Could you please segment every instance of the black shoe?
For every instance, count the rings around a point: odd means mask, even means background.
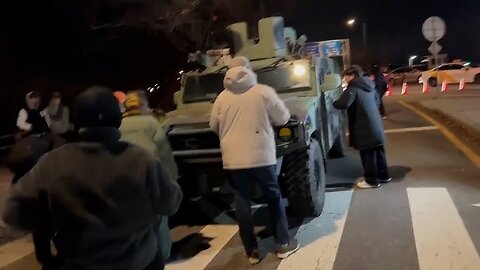
[[[391,176],[390,178],[384,179],[379,179],[379,183],[388,183],[392,181],[392,180]]]
[[[294,239],[290,241],[290,243],[283,245],[278,245],[277,248],[277,257],[280,259],[285,259],[297,251],[298,251],[300,246],[299,245],[297,241],[297,240]]]

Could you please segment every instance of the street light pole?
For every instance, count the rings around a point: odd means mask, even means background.
[[[367,25],[366,23],[362,23],[363,42],[365,56],[368,58],[367,56],[368,56],[367,39]]]
[[[364,22],[362,24],[362,31],[363,43],[363,47],[364,55],[366,59],[364,60],[368,60],[368,49],[367,28],[367,24],[368,23]],[[348,26],[352,27],[356,24],[357,20],[353,18],[348,20],[347,23]]]

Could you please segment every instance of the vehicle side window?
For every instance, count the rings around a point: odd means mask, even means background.
[[[450,69],[453,70],[459,70],[463,69],[464,66],[463,65],[455,64],[453,65],[449,65],[451,66]]]
[[[393,71],[393,73],[401,73],[410,72],[410,69],[408,68],[400,68],[398,69]]]
[[[451,68],[450,69],[451,65],[445,65],[440,67],[439,66],[439,70],[450,70]]]

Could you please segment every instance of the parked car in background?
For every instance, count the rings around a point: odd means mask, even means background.
[[[439,84],[444,82],[451,83],[459,83],[463,79],[465,83],[480,83],[480,67],[473,66],[468,63],[447,63],[439,66],[439,67],[432,69],[423,72],[419,80],[420,83],[427,82],[430,86],[435,87]]]
[[[420,69],[421,67],[416,68],[414,67],[401,67],[390,72],[386,77],[387,82],[391,85],[395,85],[405,83],[417,83],[422,74],[422,70]]]

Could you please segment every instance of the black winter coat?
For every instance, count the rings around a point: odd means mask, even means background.
[[[366,77],[361,77],[353,79],[347,88],[343,93],[339,100],[333,103],[335,108],[343,110],[348,109],[350,140],[351,146],[358,150],[362,150],[371,148],[385,144],[385,138],[383,125],[378,108],[380,100],[378,95],[374,87],[373,82]]]
[[[159,215],[166,216],[174,215],[183,197],[180,188],[176,182],[170,180],[159,161],[151,154],[139,147],[125,143],[119,142],[120,134],[118,130],[113,128],[93,128],[81,132],[81,142],[68,144],[44,155],[32,170],[25,175],[13,188],[6,201],[3,216],[5,222],[20,229],[55,233],[54,241],[61,259],[65,264],[62,269],[97,270],[130,270],[143,269],[152,262],[158,251],[158,231]]]
[[[375,83],[375,88],[380,96],[381,97],[383,97],[387,91],[388,90],[388,86],[382,74],[380,73],[375,76],[374,85]]]

